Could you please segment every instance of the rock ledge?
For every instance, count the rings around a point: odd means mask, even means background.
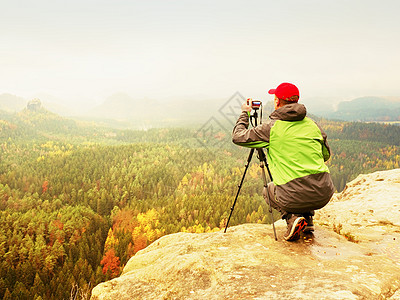
[[[246,224],[229,228],[226,234],[222,232],[198,234],[180,233],[164,236],[131,258],[120,277],[100,284],[92,290],[92,300],[111,299],[302,299],[400,299],[400,200],[400,169],[360,176],[348,185],[345,191],[335,197],[324,209],[318,211],[315,234],[302,237],[298,242],[287,242],[281,239],[286,227],[283,221],[277,221],[278,243],[273,238],[272,225]],[[350,235],[357,243],[348,240]]]

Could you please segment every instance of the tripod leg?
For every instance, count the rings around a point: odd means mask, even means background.
[[[273,227],[274,237],[277,242],[277,237],[274,221],[273,213],[271,205],[269,192],[268,190],[268,186],[265,186],[265,187],[267,190],[267,195],[269,210],[271,218],[272,225]]]
[[[247,171],[251,161],[252,157],[254,153],[254,148],[252,148],[250,152],[247,160],[247,164],[245,165],[245,169],[240,183],[238,186],[238,190],[233,204],[230,210],[230,214],[225,228],[224,233],[226,233],[234,208],[239,194],[245,177]]]
[[[272,177],[269,169],[268,164],[266,160],[266,157],[262,149],[257,149],[258,153],[258,157],[260,161],[260,166],[262,170],[262,175],[263,179],[264,187],[266,190],[270,215],[273,228],[274,236],[275,240],[277,241],[276,229],[275,228],[274,219],[271,204],[270,197],[268,189],[268,184],[265,172],[264,166],[266,166],[268,171],[269,176],[272,182]]]

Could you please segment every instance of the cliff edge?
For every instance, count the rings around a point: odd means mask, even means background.
[[[272,225],[256,224],[246,224],[228,228],[226,235],[222,232],[198,234],[186,233],[178,233],[162,237],[130,259],[120,277],[97,285],[92,292],[91,300],[110,299],[306,299],[400,299],[400,169],[396,169],[359,176],[347,186],[343,192],[335,195],[331,202],[324,208],[318,211],[315,220],[316,229],[314,235],[303,236],[298,242],[285,242],[282,237],[286,227],[282,220],[275,222],[279,241],[273,239]]]

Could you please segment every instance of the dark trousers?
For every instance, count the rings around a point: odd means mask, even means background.
[[[290,214],[297,214],[299,213],[293,213],[287,210],[280,205],[279,200],[276,196],[276,188],[275,183],[271,182],[268,184],[268,188],[264,188],[263,192],[263,196],[268,205],[270,202],[271,207],[278,211],[281,215],[281,218],[284,219]],[[299,214],[305,217],[314,216],[314,210],[312,210]]]

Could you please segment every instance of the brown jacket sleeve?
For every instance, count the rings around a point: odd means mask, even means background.
[[[232,141],[236,144],[242,146],[253,148],[257,148],[268,147],[269,143],[269,139],[271,126],[271,122],[264,123],[257,126],[253,128],[248,129],[249,123],[249,117],[247,112],[243,112],[239,117],[233,130],[232,137]]]

